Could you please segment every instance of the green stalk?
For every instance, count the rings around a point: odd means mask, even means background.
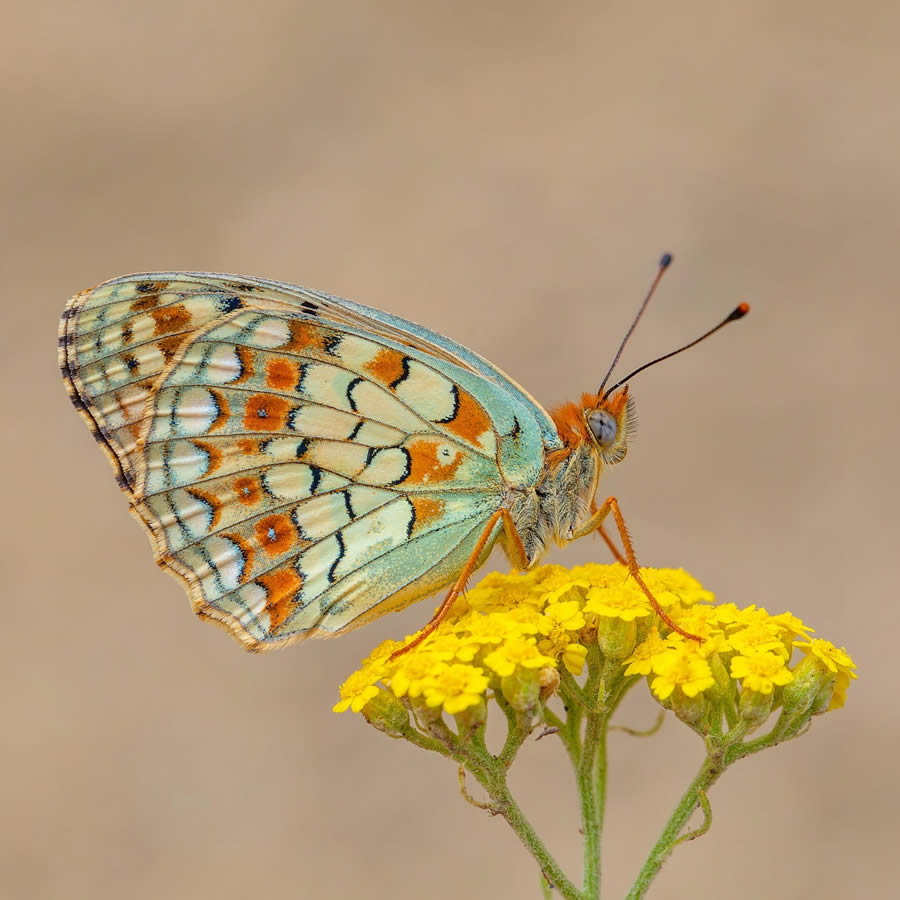
[[[598,889],[599,898],[602,872],[602,857],[601,853],[607,791],[608,760],[607,755],[607,727],[611,713],[603,718],[597,747],[596,760],[594,771],[594,788],[597,814],[598,847],[596,858]]]
[[[726,764],[724,752],[718,751],[708,757],[681,799],[647,858],[630,891],[625,900],[639,900],[645,896],[653,880],[666,860],[672,853],[687,822],[700,803],[701,792],[704,796],[725,770]]]
[[[567,900],[586,900],[570,880],[547,849],[510,793],[506,779],[507,767],[502,761],[479,751],[467,755],[466,765],[491,798],[493,807],[507,822],[539,865],[543,877]]]
[[[604,714],[591,711],[587,717],[583,749],[577,769],[576,779],[580,798],[584,838],[584,897],[588,900],[597,900],[600,895],[601,860],[600,853],[603,813],[603,801],[605,793],[605,777],[601,788],[596,776],[602,770],[605,776],[606,767],[605,752],[606,718]]]
[[[680,801],[646,860],[626,899],[639,900],[645,896],[651,883],[668,857],[679,843],[705,833],[709,828],[711,817],[707,794],[728,766],[739,760],[782,742],[785,738],[782,730],[777,727],[763,736],[747,742],[742,741],[749,727],[747,722],[742,720],[716,745],[709,741],[707,759]],[[704,824],[694,832],[681,836],[681,832],[689,819],[698,806],[702,807],[705,817]]]

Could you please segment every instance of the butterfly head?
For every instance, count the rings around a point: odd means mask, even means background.
[[[567,455],[576,447],[590,441],[602,464],[611,465],[626,457],[629,435],[634,433],[636,422],[633,402],[629,395],[628,382],[639,373],[696,345],[718,331],[728,323],[743,318],[749,310],[749,304],[741,303],[723,320],[696,339],[672,351],[643,364],[607,388],[629,338],[634,331],[664,273],[672,262],[671,254],[666,253],[661,258],[656,276],[637,314],[625,334],[596,394],[583,394],[581,407],[571,403],[551,413],[565,448],[557,452]]]
[[[589,393],[583,394],[580,404],[569,403],[552,413],[559,434],[568,451],[586,443],[590,445],[604,465],[614,465],[626,456],[629,437],[635,432],[636,418],[633,400],[627,386],[607,396]]]
[[[634,403],[627,386],[610,396],[594,395],[585,395],[582,399],[584,421],[587,427],[587,432],[604,464],[612,465],[622,460],[627,453],[629,437],[635,432],[636,418]]]

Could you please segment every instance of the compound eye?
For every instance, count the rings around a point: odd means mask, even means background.
[[[603,410],[594,410],[588,415],[587,422],[598,444],[604,448],[612,445],[616,439],[617,431],[617,425],[615,419],[610,414]]]

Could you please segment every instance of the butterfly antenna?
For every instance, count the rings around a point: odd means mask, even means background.
[[[597,392],[598,396],[603,394],[604,388],[621,357],[623,350],[641,318],[651,299],[666,269],[671,265],[673,258],[670,253],[664,253],[661,258],[659,264],[659,269],[649,290],[628,330],[623,338],[612,362]]]
[[[616,390],[636,375],[646,369],[672,357],[696,345],[718,331],[730,322],[743,318],[750,310],[749,304],[741,303],[721,322],[694,340],[679,348],[642,365],[633,371],[610,388],[602,396],[603,401]]]

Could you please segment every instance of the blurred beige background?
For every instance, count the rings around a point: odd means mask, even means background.
[[[12,898],[537,898],[536,868],[505,826],[461,802],[452,765],[378,734],[357,717],[331,714],[339,683],[379,640],[415,629],[431,612],[428,602],[337,640],[252,658],[224,633],[193,618],[179,584],[158,571],[102,456],[67,401],[56,370],[56,319],[71,293],[123,272],[179,268],[254,274],[314,286],[419,320],[488,355],[549,406],[595,386],[664,251],[677,261],[626,355],[630,367],[697,335],[742,299],[753,304],[752,316],[699,349],[635,380],[641,430],[628,458],[600,488],[619,497],[645,563],[684,565],[727,601],[793,610],[855,656],[860,672],[844,711],[817,720],[807,737],[740,764],[714,789],[712,833],[679,850],[658,881],[653,897],[885,897],[894,890],[898,839],[897,582],[898,313],[896,265],[900,214],[897,4],[823,2],[487,4],[252,2],[126,4],[88,1],[7,6],[0,40],[3,424],[2,551],[6,573],[0,773],[0,894]],[[698,741],[672,720],[653,741],[613,735],[606,897],[621,897],[703,752]],[[513,780],[526,808],[575,876],[579,855],[574,788],[558,745],[528,743]],[[640,728],[657,714],[641,685],[619,719]],[[601,544],[586,540],[551,558],[568,563],[605,558]]]

